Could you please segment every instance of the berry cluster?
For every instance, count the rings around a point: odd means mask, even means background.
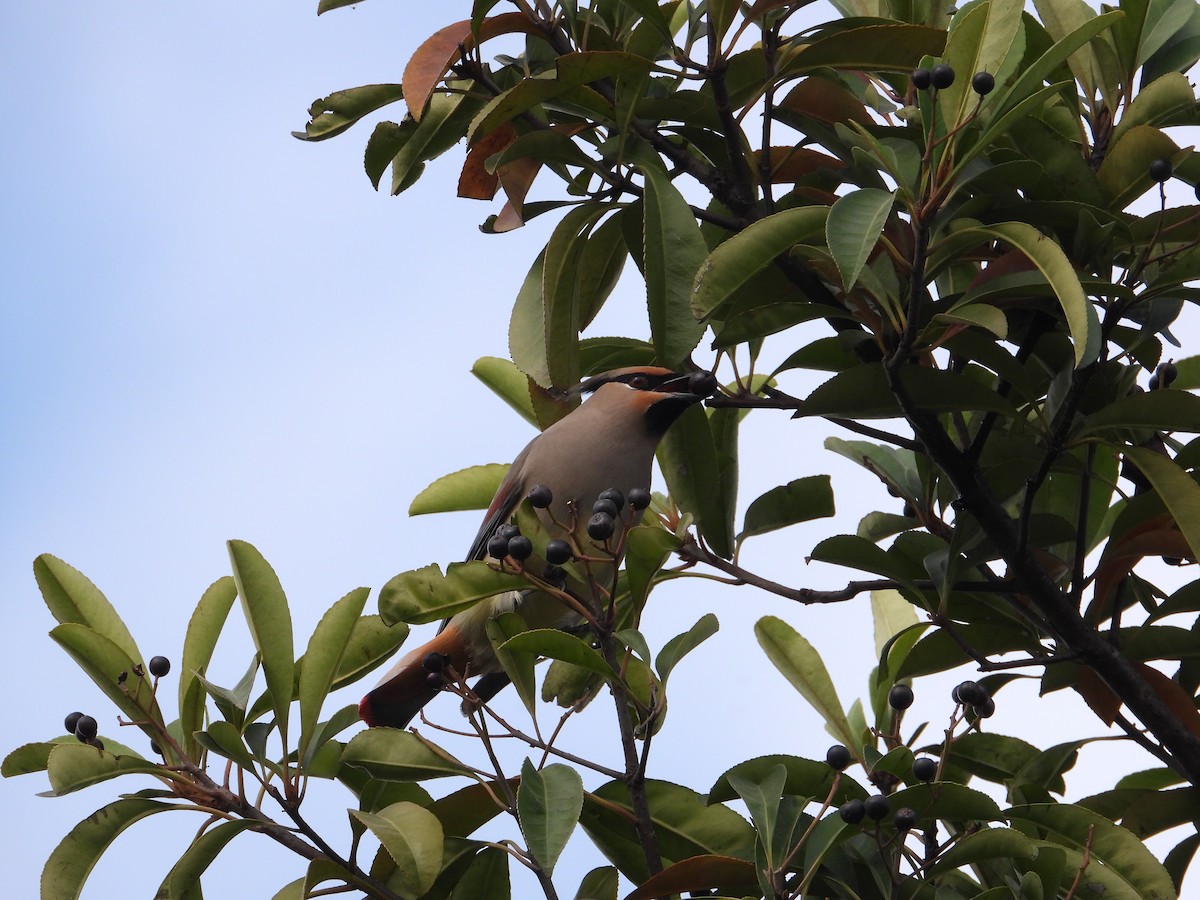
[[[943,90],[948,88],[954,83],[956,76],[954,69],[946,63],[939,63],[930,68],[920,67],[912,71],[910,76],[912,84],[917,90],[926,91],[931,89],[936,90]],[[973,90],[981,97],[985,96],[993,91],[996,85],[994,75],[985,71],[979,71],[972,78],[971,85]]]
[[[1152,391],[1162,388],[1168,388],[1175,382],[1178,377],[1178,368],[1171,359],[1157,366],[1155,373],[1150,378],[1148,382],[1148,389]]]
[[[101,750],[105,748],[104,742],[98,735],[98,723],[95,718],[80,711],[73,711],[64,717],[64,727],[67,733],[75,736],[79,741]],[[146,667],[155,679],[165,677],[170,671],[172,665],[166,656],[156,655],[150,659]],[[122,672],[117,676],[118,684],[123,686],[127,681],[129,672]],[[132,673],[140,678],[145,676],[141,665],[135,665]],[[152,742],[150,747],[155,754],[162,755],[161,747]]]

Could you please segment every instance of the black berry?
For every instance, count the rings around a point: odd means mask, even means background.
[[[981,71],[975,74],[972,79],[972,89],[981,96],[989,94],[995,87],[995,77],[990,73]]]
[[[75,733],[78,722],[84,715],[82,712],[76,711],[67,715],[64,720],[64,726],[67,733],[72,735]]]
[[[495,535],[502,537],[506,540],[520,533],[520,529],[516,525],[509,523],[504,523],[496,528]]]
[[[955,73],[952,67],[944,63],[939,63],[932,68],[931,73],[931,79],[933,87],[940,90],[948,88],[952,85],[955,79]]]
[[[636,510],[645,510],[650,504],[652,499],[651,492],[646,488],[634,488],[629,491],[628,497],[628,501],[631,507]]]
[[[994,715],[996,709],[995,704],[993,699],[989,697],[985,697],[981,703],[972,704],[972,709],[978,718],[988,718]]]
[[[914,87],[923,91],[928,90],[932,83],[932,75],[929,69],[924,67],[920,67],[912,71],[911,76],[911,80]]]
[[[914,700],[914,693],[911,687],[906,684],[896,684],[890,689],[888,697],[888,702],[891,707],[896,710],[906,710],[911,706]]]
[[[606,499],[598,499],[593,505],[592,510],[592,514],[603,513],[615,519],[619,512],[617,505],[613,501]]]
[[[152,657],[148,664],[148,669],[153,676],[161,678],[165,676],[169,673],[171,666],[170,660],[164,656],[159,655]]]
[[[700,370],[690,374],[688,380],[688,391],[696,396],[707,397],[713,394],[717,387],[717,381],[715,376],[709,371]]]
[[[565,581],[565,572],[560,566],[551,564],[545,567],[542,574],[542,579],[549,584],[558,585]]]
[[[571,547],[569,543],[563,540],[556,539],[548,542],[545,548],[545,558],[546,562],[555,565],[560,565],[570,560],[573,555]]]
[[[1160,389],[1160,380],[1156,373],[1150,376],[1148,383],[1148,390],[1152,391]]]
[[[536,508],[546,508],[553,502],[553,495],[549,487],[543,484],[537,484],[532,487],[528,493],[528,497],[532,506]]]
[[[971,681],[964,681],[957,686],[952,692],[952,698],[958,703],[965,705],[975,705],[983,702],[987,697],[987,693],[977,682]]]
[[[163,756],[163,752],[161,748],[157,743],[152,741],[150,745],[151,751],[155,754],[159,756]]]
[[[518,561],[522,561],[528,558],[533,552],[533,546],[532,541],[527,537],[520,534],[509,539],[507,546],[507,552],[509,556]]]
[[[445,679],[442,673],[438,672],[427,672],[425,675],[425,683],[430,688],[439,689],[445,685]]]
[[[625,503],[625,497],[620,489],[613,487],[604,491],[598,496],[598,500],[606,500],[611,502],[616,508],[618,512],[622,509]]]
[[[597,541],[603,541],[611,537],[615,530],[615,522],[613,518],[604,512],[600,512],[592,515],[587,524],[587,532],[591,538]]]
[[[872,819],[877,821],[887,816],[890,811],[890,803],[887,797],[881,794],[878,794],[868,797],[864,804],[866,815]]]
[[[899,810],[894,817],[893,822],[896,828],[901,831],[906,831],[912,828],[915,824],[917,820],[917,814],[915,810],[911,808],[905,807]]]
[[[1159,380],[1162,385],[1168,387],[1174,383],[1178,376],[1178,369],[1172,360],[1158,366],[1156,373]]]
[[[98,722],[92,717],[87,715],[83,715],[77,720],[74,732],[78,740],[85,742],[90,741],[96,737],[98,730]]]
[[[499,531],[489,539],[487,546],[487,555],[498,560],[503,560],[507,554],[508,550],[508,546],[510,538],[501,535]]]
[[[849,824],[856,824],[862,821],[865,815],[865,805],[862,800],[852,799],[843,804],[838,810],[839,815],[843,821]]]
[[[936,760],[930,757],[921,757],[914,760],[912,768],[913,775],[920,781],[925,782],[931,781],[936,775],[938,764]]]
[[[825,758],[828,765],[833,769],[837,771],[841,771],[848,767],[853,760],[851,753],[844,745],[836,744],[829,748]]]
[[[1150,177],[1157,183],[1164,183],[1170,179],[1174,173],[1173,165],[1170,159],[1164,157],[1154,159],[1150,164],[1148,169]]]
[[[902,508],[902,516],[906,518],[916,518],[916,511],[912,504],[906,501]]]
[[[433,651],[431,651],[422,658],[422,668],[431,673],[440,673],[445,667],[447,660],[443,654]]]

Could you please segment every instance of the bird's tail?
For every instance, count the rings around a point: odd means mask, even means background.
[[[369,726],[406,727],[411,720],[440,690],[430,672],[422,663],[430,653],[438,653],[448,658],[447,663],[460,672],[465,670],[468,657],[463,633],[452,622],[430,641],[405,655],[359,703],[360,718]]]

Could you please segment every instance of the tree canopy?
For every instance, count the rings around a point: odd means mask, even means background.
[[[446,685],[468,701],[468,725],[452,752],[423,733],[374,728],[348,735],[358,709],[324,710],[327,695],[370,674],[406,640],[409,625],[433,621],[532,577],[518,564],[467,563],[405,571],[380,588],[376,615],[359,588],[330,608],[297,658],[287,598],[272,568],[251,544],[230,542],[231,571],[199,600],[177,668],[178,710],[163,711],[164,661],[145,660],[115,608],[83,574],[48,554],[34,568],[57,627],[50,635],[151,740],[149,757],[76,718],[66,736],[17,748],[4,761],[5,776],[45,770],[56,795],[133,774],[156,786],[113,801],[70,831],[45,866],[43,897],[74,897],[113,838],[141,818],[181,807],[213,811],[213,820],[165,877],[160,897],[200,897],[200,876],[235,836],[262,832],[309,861],[281,900],[336,886],[367,897],[508,897],[513,864],[530,869],[547,897],[889,897],[1176,897],[1200,840],[1200,581],[1161,588],[1163,566],[1194,566],[1200,549],[1199,358],[1174,358],[1172,326],[1200,296],[1200,207],[1192,202],[1200,159],[1176,140],[1200,122],[1190,71],[1200,56],[1200,7],[1195,0],[1136,0],[1097,12],[1079,0],[974,0],[955,9],[942,0],[834,0],[832,4],[596,0],[586,4],[480,0],[418,46],[396,83],[347,88],[314,102],[301,139],[323,141],[384,110],[406,113],[375,124],[363,157],[370,182],[401,195],[436,157],[466,145],[457,195],[498,203],[483,229],[501,234],[544,215],[556,223],[514,298],[507,355],[475,362],[478,378],[541,429],[571,411],[567,387],[614,366],[655,364],[687,370],[703,352],[725,387],[671,428],[658,456],[667,489],[618,544],[576,549],[624,558],[624,570],[582,633],[529,629],[515,612],[495,619],[491,636],[531,724],[497,718],[463,680]],[[872,603],[880,647],[868,702],[844,707],[817,651],[782,615],[762,618],[755,631],[763,652],[826,723],[837,743],[823,760],[775,752],[739,763],[708,787],[651,779],[646,769],[677,664],[719,627],[710,611],[662,647],[650,647],[638,624],[657,583],[716,575],[802,603]],[[775,489],[738,503],[738,427],[749,412],[829,423],[828,449],[859,464],[902,509],[868,514],[854,533],[827,537],[802,555],[856,572],[841,591],[773,582],[741,565],[745,541],[833,512],[835,486],[806,460],[780,458]],[[996,694],[1018,677],[1039,678],[1042,693],[1072,690],[1096,721],[1144,750],[1150,765],[1075,803],[1064,802],[1064,777],[1086,739],[1046,748],[987,729]],[[625,766],[615,769],[555,747],[561,723],[611,693]],[[413,500],[413,515],[485,507],[504,471],[491,465],[448,474]],[[984,674],[958,685],[943,735],[905,720],[914,680],[962,667]],[[646,329],[635,336],[589,334],[630,260],[645,285]],[[206,681],[206,667],[237,599],[258,654],[233,688]],[[307,822],[300,809],[310,779],[335,779],[354,795],[348,825]],[[554,865],[578,827],[605,862],[568,886]],[[533,748],[518,773],[501,770],[491,745],[502,734]],[[1159,860],[1142,840],[1174,828],[1181,840]],[[526,505],[515,519],[541,556],[536,520]],[[549,702],[567,710],[550,734],[537,721]],[[498,819],[510,823],[501,841],[478,835]],[[811,392],[792,387],[813,371],[828,376]],[[321,14],[351,2],[320,0]]]

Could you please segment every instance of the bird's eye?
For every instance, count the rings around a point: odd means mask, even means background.
[[[634,375],[629,381],[630,386],[639,390],[647,388],[649,385],[649,380],[647,376],[643,375]]]

